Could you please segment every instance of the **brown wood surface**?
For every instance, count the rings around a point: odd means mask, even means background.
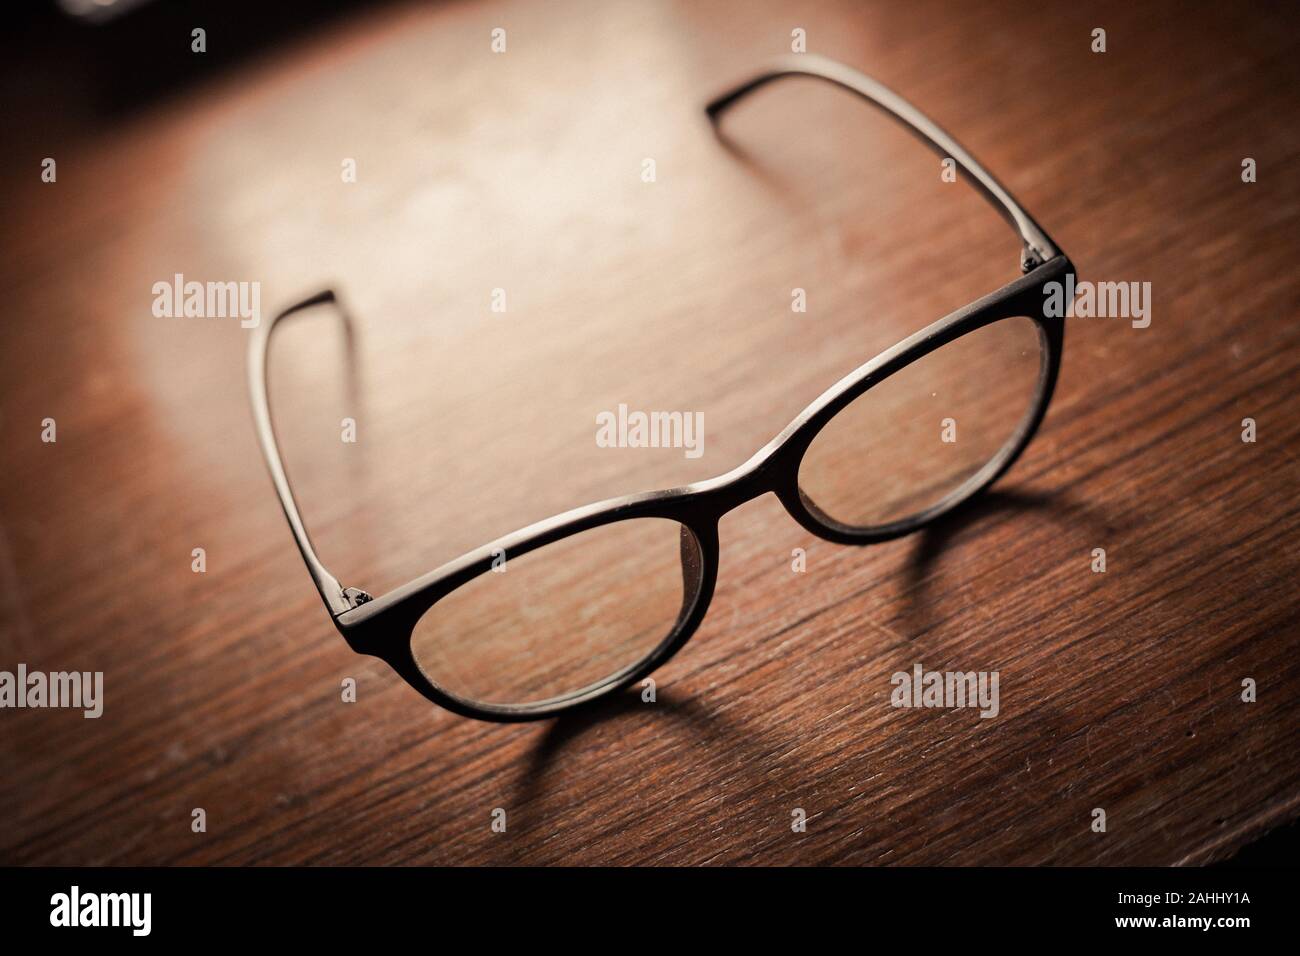
[[[0,495],[0,669],[104,670],[106,713],[0,710],[0,862],[78,864],[413,863],[1193,863],[1216,859],[1300,812],[1297,443],[1300,34],[1287,6],[1155,4],[619,4],[473,2],[357,9],[122,111],[100,112],[33,59],[11,66],[4,168],[0,416],[6,441]],[[922,535],[862,550],[812,539],[768,496],[723,519],[720,582],[709,617],[685,650],[659,672],[656,704],[632,694],[578,718],[507,727],[466,720],[428,705],[378,661],[353,655],[331,626],[295,550],[255,444],[245,392],[245,333],[233,320],[155,319],[150,285],[170,277],[261,281],[265,311],[329,283],[345,294],[358,320],[357,397],[349,399],[336,330],[304,319],[276,347],[273,398],[291,472],[321,555],[344,582],[378,594],[519,526],[594,499],[701,479],[743,462],[825,387],[884,347],[1017,275],[1018,243],[969,188],[940,183],[938,160],[842,92],[794,80],[746,101],[716,140],[699,110],[706,98],[788,49],[793,27],[807,29],[809,48],[865,69],[931,113],[1007,184],[1090,279],[1151,282],[1153,324],[1071,319],[1060,385],[1042,433],[982,505]],[[623,401],[635,408],[704,410],[707,454],[596,449],[592,416]],[[999,670],[1002,714],[890,708],[890,676],[919,662],[929,669]],[[791,288],[808,289],[808,314],[790,312]],[[39,182],[43,156],[58,159],[58,183]],[[492,27],[508,28],[507,53],[489,52]],[[338,440],[345,415],[358,419],[359,442]],[[488,310],[494,287],[507,289],[508,313]],[[1241,182],[1242,158],[1258,160],[1258,183]],[[791,573],[791,549],[807,549],[808,572]],[[42,418],[57,419],[57,443],[40,442]],[[341,183],[343,158],[357,159],[358,183]],[[1108,53],[1088,49],[1096,26],[1107,29]],[[1258,442],[1241,442],[1242,418],[1258,421]],[[207,549],[207,573],[190,571],[194,547]],[[358,702],[339,700],[345,677],[357,679]],[[207,810],[207,833],[190,831],[194,807]],[[1257,681],[1258,702],[1240,701],[1242,679]],[[1107,833],[1090,831],[1095,807],[1107,810]],[[657,182],[640,181],[643,158],[656,159]],[[793,808],[807,811],[807,832],[791,832]],[[1107,550],[1107,573],[1089,569],[1096,547]],[[491,832],[493,809],[507,810],[507,832]]]

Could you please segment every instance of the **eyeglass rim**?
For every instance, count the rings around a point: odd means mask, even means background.
[[[336,618],[336,624],[355,650],[383,658],[429,699],[463,715],[496,721],[541,720],[626,687],[663,665],[683,646],[701,622],[711,600],[719,561],[718,523],[727,512],[768,492],[774,493],[799,525],[822,538],[839,544],[873,544],[911,534],[969,503],[1013,466],[1040,426],[1056,385],[1063,347],[1063,319],[1042,316],[1043,286],[1073,270],[1067,258],[1058,257],[1038,269],[924,329],[870,360],[827,390],[749,460],[725,474],[673,489],[618,496],[561,513],[499,538]],[[466,699],[438,685],[417,663],[410,643],[417,622],[448,594],[487,572],[502,553],[512,560],[556,542],[607,524],[640,518],[661,518],[677,522],[692,531],[702,551],[700,584],[693,605],[680,616],[673,630],[644,660],[586,688],[540,701],[515,704],[494,704]],[[818,520],[800,499],[798,472],[811,441],[840,411],[887,378],[954,340],[995,322],[1024,316],[1039,328],[1044,356],[1032,407],[1014,435],[958,494],[902,521],[867,529],[839,527]]]

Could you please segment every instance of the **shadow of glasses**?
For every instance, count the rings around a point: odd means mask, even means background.
[[[641,688],[635,687],[606,698],[578,711],[557,716],[531,751],[517,787],[517,796],[513,803],[520,808],[534,806],[547,795],[547,781],[553,765],[567,749],[598,728],[625,726],[628,734],[653,722],[656,735],[671,737],[680,731],[690,735],[693,750],[703,746],[710,753],[726,754],[729,765],[736,764],[753,777],[746,784],[756,786],[762,781],[781,776],[786,768],[779,754],[786,752],[783,743],[748,723],[708,709],[704,704],[658,688],[654,703],[643,702]],[[627,735],[620,729],[619,740]]]
[[[914,639],[935,624],[930,615],[929,588],[935,577],[931,572],[935,562],[942,553],[963,536],[972,533],[986,534],[999,523],[989,521],[999,515],[1010,516],[1034,513],[1046,516],[1059,525],[1071,528],[1082,528],[1082,532],[1089,541],[1106,541],[1112,539],[1116,530],[1114,523],[1093,505],[1085,505],[1059,493],[1047,493],[1011,490],[988,491],[916,534],[916,546],[907,560],[905,594],[901,617],[906,622],[908,635]]]
[[[633,716],[638,711],[690,733],[696,744],[713,745],[739,757],[742,768],[763,767],[748,783],[757,786],[782,769],[772,766],[772,755],[781,752],[780,743],[746,722],[711,711],[703,704],[658,689],[656,703],[645,703],[637,686],[575,713],[558,716],[531,751],[521,778],[518,806],[527,806],[545,797],[549,770],[567,749],[599,726],[634,720],[637,727],[645,725]],[[906,631],[913,639],[928,630],[928,594],[935,577],[930,571],[941,552],[978,526],[983,534],[999,524],[989,519],[1033,513],[1046,514],[1059,524],[1082,528],[1090,540],[1109,540],[1116,527],[1096,508],[1058,495],[1013,490],[988,492],[919,532],[905,568],[906,586],[902,618],[910,624]]]

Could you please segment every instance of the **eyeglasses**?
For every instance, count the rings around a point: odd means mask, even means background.
[[[806,530],[835,543],[866,545],[910,534],[967,502],[1011,467],[1041,423],[1057,380],[1063,345],[1064,319],[1043,315],[1044,288],[1074,268],[1012,196],[952,138],[897,94],[849,67],[811,54],[790,55],[706,106],[713,123],[742,97],[775,80],[795,74],[819,78],[850,91],[890,115],[960,170],[1020,234],[1022,277],[928,326],[862,365],[823,393],[772,441],[727,474],[680,488],[608,499],[544,520],[463,556],[377,598],[334,578],[315,553],[288,480],[270,416],[266,360],[273,331],[282,319],[319,305],[339,305],[333,291],[321,292],[285,310],[255,330],[250,343],[249,379],[256,430],[280,501],[306,565],[335,624],[354,651],[379,657],[426,698],[464,716],[503,722],[541,719],[578,707],[641,680],[678,652],[701,623],[714,591],[719,554],[718,526],[723,514],[763,494],[772,492]]]

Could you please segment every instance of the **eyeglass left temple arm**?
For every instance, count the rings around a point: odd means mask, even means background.
[[[333,304],[343,322],[350,352],[352,341],[352,327],[350,318],[338,302],[333,290],[324,290],[285,309],[255,329],[250,340],[248,361],[250,395],[256,430],[262,452],[293,535],[314,582],[329,612],[335,617],[369,600],[370,596],[356,588],[344,588],[318,557],[305,526],[285,470],[271,418],[268,391],[267,360],[272,333],[279,322],[293,314],[324,304]]]
[[[952,159],[986,198],[1020,234],[1024,245],[1020,267],[1026,272],[1058,255],[1059,251],[1037,223],[996,179],[989,173],[952,137],[902,97],[867,75],[834,60],[814,54],[785,54],[766,70],[708,103],[705,111],[715,124],[722,113],[748,94],[774,80],[793,75],[804,75],[826,80],[852,92],[888,113],[941,156]]]

